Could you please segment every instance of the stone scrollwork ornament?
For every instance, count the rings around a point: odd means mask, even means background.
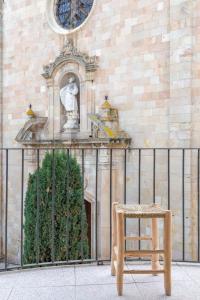
[[[97,70],[98,66],[97,60],[98,60],[97,56],[89,56],[85,53],[78,51],[78,49],[73,45],[72,41],[68,41],[66,45],[64,47],[59,56],[57,57],[56,58],[54,62],[47,65],[43,66],[43,71],[44,71],[42,75],[45,79],[49,79],[52,78],[54,72],[61,64],[66,63],[66,64],[72,62],[70,61],[74,61],[81,65],[83,65],[85,68],[86,73],[94,72]]]

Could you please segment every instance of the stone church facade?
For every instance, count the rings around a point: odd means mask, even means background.
[[[150,1],[133,1],[126,0],[118,3],[114,1],[97,1],[92,14],[86,24],[72,35],[75,47],[91,56],[96,55],[99,59],[99,68],[95,77],[95,104],[100,106],[106,94],[108,94],[113,106],[117,106],[119,110],[121,125],[133,139],[134,145],[139,147],[148,146],[152,147],[177,146],[199,146],[198,129],[198,90],[199,86],[198,82],[199,74],[198,66],[199,52],[199,30],[198,1]],[[47,65],[57,57],[65,44],[68,36],[55,33],[49,25],[46,14],[47,6],[45,1],[21,1],[23,2],[6,0],[3,5],[4,58],[3,65],[4,74],[3,91],[4,102],[3,107],[3,146],[19,146],[15,141],[16,134],[23,125],[27,106],[32,103],[34,111],[40,116],[48,116],[48,92],[45,81],[41,76],[43,65]]]
[[[116,109],[120,147],[151,148],[200,147],[200,115],[200,0],[154,0],[150,1],[144,0],[95,0],[88,18],[78,29],[67,32],[54,19],[54,1],[48,0],[3,0],[1,4],[0,58],[1,70],[1,116],[0,120],[1,136],[0,142],[2,148],[37,147],[69,145],[74,137],[81,148],[86,143],[88,147],[94,147],[93,143],[87,141],[93,134],[93,123],[90,116],[95,116],[101,111],[105,96],[108,95],[110,109]],[[18,243],[20,232],[20,181],[13,175],[18,173],[21,159],[20,153],[14,152],[9,157],[10,166],[9,199],[9,215],[16,221],[9,223],[10,237],[8,241],[11,249],[10,255],[14,260],[19,251]],[[104,212],[109,210],[109,187],[106,183],[110,180],[109,157],[107,150],[103,150],[99,162],[100,166],[99,185],[99,236],[107,236],[106,242],[100,240],[99,253],[103,258],[108,256],[109,248],[109,212]],[[60,89],[64,87],[68,80],[68,74],[75,74],[79,87],[80,132],[62,132],[65,114],[60,101]],[[189,219],[187,234],[191,236],[189,243],[194,244],[197,231],[197,220],[192,218],[197,209],[196,198],[196,168],[193,156],[190,152],[186,167],[187,177],[186,191],[187,197],[186,213]],[[121,200],[123,196],[123,188],[120,184],[123,170],[123,155],[119,152],[114,159],[113,184],[113,200]],[[167,173],[163,160],[167,156],[161,152],[158,157],[159,165],[158,175],[163,183],[156,185],[156,200],[166,206],[167,197],[166,192]],[[94,206],[95,198],[94,183],[95,167],[95,156],[91,154],[86,160],[87,186],[85,198]],[[127,172],[127,198],[130,203],[137,191],[137,185],[134,178],[139,166],[133,166],[138,156],[130,153]],[[175,213],[175,225],[181,226],[180,204],[175,201],[181,197],[179,188],[173,188],[173,206]],[[36,168],[35,153],[27,150],[25,177]],[[152,174],[152,152],[145,154],[146,166],[145,174]],[[176,249],[174,254],[178,259],[181,251],[178,235],[179,229],[175,226],[174,231]],[[151,183],[143,178],[143,198],[147,203]],[[37,119],[27,121],[26,110],[30,103]],[[1,182],[4,187],[5,163],[5,156],[2,152]],[[189,260],[197,256],[196,245],[187,253]],[[175,162],[172,167],[174,178],[179,180],[179,173],[176,169],[179,163]],[[3,221],[5,191],[1,192],[1,212]],[[32,141],[31,128],[38,128],[36,139],[43,142]],[[110,144],[106,140],[100,143],[105,149]],[[95,229],[92,228],[93,243],[95,243]],[[2,245],[4,228],[1,223]],[[98,139],[98,134],[95,138],[95,146]],[[93,224],[95,216],[93,212],[92,216]]]

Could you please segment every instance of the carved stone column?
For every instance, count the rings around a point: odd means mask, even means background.
[[[49,99],[48,116],[48,139],[53,140],[54,138],[54,83],[52,78],[49,78],[47,81],[48,95]]]
[[[121,175],[123,174],[123,166],[122,164],[123,160],[123,156],[122,151],[113,156],[112,163],[112,176],[111,178],[110,165],[110,150],[105,150],[101,149],[99,156],[99,166],[98,189],[98,242],[99,240],[98,247],[99,259],[109,259],[110,253],[110,233],[111,235],[110,229],[111,213],[110,208],[112,202],[123,202],[123,187]]]

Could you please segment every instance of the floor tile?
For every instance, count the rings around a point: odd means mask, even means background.
[[[188,266],[184,266],[180,268],[187,274],[187,275],[190,279],[191,280],[195,281],[200,287],[200,267],[196,266],[191,266],[193,267]]]
[[[53,287],[37,288],[20,288],[14,289],[10,297],[9,296],[9,300],[75,300],[75,287],[68,286],[66,287]]]
[[[3,272],[5,273],[0,273],[0,287],[3,288],[12,288],[16,287],[17,281],[19,274],[19,272]]]
[[[102,284],[115,284],[116,280],[115,276],[111,276],[111,267],[109,266],[78,266],[75,268],[76,278],[76,284],[78,285],[91,284],[95,285]],[[129,283],[133,282],[132,276],[128,275],[124,275],[124,281],[125,283]]]
[[[179,266],[174,265],[173,267],[172,265],[172,280],[175,281],[186,281],[186,280],[190,281],[191,279],[188,275],[186,271]],[[132,275],[135,282],[163,282],[163,279],[164,275],[162,274],[157,275],[159,276],[155,276],[143,274],[138,274],[136,275]],[[128,265],[127,263],[127,267],[130,271],[131,269],[136,270],[149,270],[151,269],[151,265],[144,263],[139,264],[129,263]],[[162,268],[163,268],[162,264],[161,267]]]
[[[143,296],[139,293],[137,288],[135,284],[133,283],[129,283],[131,284],[125,284],[124,287],[123,297],[118,297],[117,294],[117,290],[115,284],[99,285],[78,286],[76,286],[76,300],[118,300],[143,300]]]
[[[10,294],[11,294],[12,289],[11,288],[9,289],[4,288],[0,288],[0,300],[7,300],[8,299]]]
[[[0,273],[0,300],[113,300],[117,299],[128,300],[164,300],[169,299],[165,295],[163,275],[156,276],[146,275],[125,275],[125,280],[123,297],[117,297],[116,278],[111,276],[110,271],[110,265],[97,266],[95,265],[83,265],[81,266],[59,267],[19,271],[4,273]],[[172,268],[172,276],[173,280],[172,295],[169,300],[200,300],[200,266],[195,266],[175,264]],[[146,263],[128,263],[128,269],[147,269]]]
[[[159,282],[161,281],[163,276],[162,275],[154,276],[147,274],[133,274],[131,275],[135,283],[136,282]],[[131,263],[127,264],[127,268],[130,270],[150,270],[151,266],[150,266],[147,264],[138,264]]]
[[[191,300],[196,299],[200,300],[200,289],[197,289],[194,283],[186,281],[187,282],[176,281],[172,283],[172,296],[170,297],[165,296],[164,283],[162,286],[162,284],[158,282],[152,283],[138,283],[136,284],[140,292],[143,296],[145,300],[154,300],[169,299],[173,300],[178,299]]]
[[[24,272],[20,272],[18,277],[17,279],[17,283],[18,287],[33,287],[58,286],[75,285],[75,276],[74,269],[73,267],[71,268],[57,268],[44,269],[29,271]]]

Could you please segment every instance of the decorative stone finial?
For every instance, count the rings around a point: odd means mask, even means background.
[[[34,118],[35,116],[35,114],[32,109],[32,105],[30,103],[29,108],[26,113],[29,119],[30,118]]]
[[[102,106],[101,108],[104,109],[111,109],[112,108],[108,100],[108,96],[105,96],[105,101]]]

